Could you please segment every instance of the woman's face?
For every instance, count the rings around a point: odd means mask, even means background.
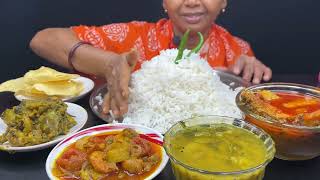
[[[163,7],[167,10],[169,18],[172,20],[175,29],[176,33],[182,34],[184,32],[189,28],[193,32],[201,32],[205,34],[210,30],[211,25],[215,20],[222,9],[226,7],[227,3],[226,0],[163,0]]]

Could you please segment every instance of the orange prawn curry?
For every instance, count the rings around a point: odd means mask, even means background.
[[[106,179],[110,180],[117,179],[128,179],[132,180],[139,179],[144,179],[154,172],[159,165],[161,160],[161,147],[158,145],[150,142],[140,137],[138,133],[131,129],[124,129],[124,130],[111,134],[101,134],[80,139],[66,148],[62,154],[56,160],[53,170],[53,174],[61,180],[73,180],[77,179],[90,180],[102,180]]]
[[[251,91],[247,90],[241,94],[243,101],[248,107],[251,111],[261,116],[267,117],[267,116],[279,121],[280,123],[296,125],[303,126],[315,127],[320,125],[320,98],[315,97],[311,96],[294,93],[286,92],[276,92],[265,90],[255,91]]]

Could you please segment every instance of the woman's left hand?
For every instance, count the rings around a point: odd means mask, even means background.
[[[251,81],[255,84],[259,84],[262,80],[264,81],[268,81],[271,79],[272,75],[272,70],[260,61],[254,57],[252,57],[245,55],[241,55],[235,63],[234,65],[229,68],[230,71],[237,75],[238,75],[242,74],[242,78],[247,81]]]

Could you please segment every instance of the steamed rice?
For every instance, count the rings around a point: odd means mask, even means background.
[[[173,63],[177,54],[177,49],[170,49],[161,52],[160,55],[153,58],[149,61],[143,63],[141,69],[132,74],[130,85],[130,92],[128,112],[124,117],[123,123],[141,124],[154,129],[162,133],[164,133],[174,124],[180,120],[186,119],[198,115],[221,115],[239,118],[242,116],[240,111],[235,104],[235,97],[239,89],[233,90],[227,85],[221,82],[218,75],[214,72],[209,64],[197,54],[193,54],[190,58],[183,58],[179,64]],[[184,54],[188,54],[189,50],[185,50]]]

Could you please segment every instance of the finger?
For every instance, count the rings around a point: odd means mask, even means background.
[[[119,82],[119,90],[121,95],[123,99],[128,99],[129,93],[129,83],[131,74],[130,69],[126,68],[125,68],[121,71],[121,75],[120,78],[118,82]]]
[[[120,91],[119,86],[119,84],[118,83],[114,83],[110,92],[111,98],[110,96],[111,100],[111,108],[113,113],[115,117],[119,117],[120,113],[120,105],[123,100],[123,98]]]
[[[115,80],[117,76],[117,69],[119,68],[115,67],[114,69],[110,69],[110,71],[111,73],[106,77],[107,81],[108,92],[110,95],[110,97],[112,97],[115,89],[117,85],[116,80]]]
[[[253,82],[254,84],[258,84],[260,83],[264,72],[265,66],[260,63],[256,63],[256,64],[254,68]]]
[[[268,67],[266,67],[265,71],[264,69],[264,73],[263,80],[265,81],[269,81],[272,77],[272,70]]]
[[[116,103],[115,99],[111,97],[111,104],[110,104],[112,112],[115,118],[118,118],[119,116],[119,110],[116,104]]]
[[[250,60],[246,60],[245,67],[243,69],[243,79],[250,82],[254,72],[253,64],[254,60],[248,59]]]
[[[119,111],[120,115],[125,115],[123,114],[127,113],[128,109],[128,95],[126,95],[126,97],[121,96],[124,95],[119,93],[117,94],[116,95],[116,102],[118,109],[119,107],[120,113]],[[129,94],[128,92],[127,94]]]
[[[129,89],[128,85],[129,85],[130,74],[130,70],[128,66],[123,66],[123,67],[119,73],[120,73],[115,81],[116,82],[112,90],[113,94],[112,94],[115,101],[115,106],[116,104],[118,111],[119,109],[119,115],[122,115],[126,113],[128,108],[127,106],[128,106]]]
[[[122,116],[128,112],[128,100],[126,100],[128,99],[124,100],[121,102],[119,110],[120,110],[120,116]]]
[[[127,108],[128,102],[128,95],[129,93],[128,86],[130,75],[130,69],[127,64],[126,60],[123,60],[119,66],[117,66],[113,69],[115,73],[112,73],[112,77],[111,81],[112,86],[110,86],[111,104],[111,109],[114,111],[113,114],[118,117],[123,114],[127,112],[128,106]]]
[[[115,90],[113,96],[115,104],[115,105],[119,111],[118,114],[118,116],[121,116],[125,114],[128,110],[128,98],[129,94],[128,85],[128,80],[125,86],[124,84],[122,87],[117,86],[119,87],[116,89]],[[122,77],[122,78],[119,83],[122,81],[125,81],[122,79],[128,78],[129,80],[129,77]]]
[[[119,112],[118,113],[119,116],[121,116],[125,114],[127,112],[128,108],[128,99],[123,98],[121,94],[120,93],[116,93],[118,94],[115,94],[115,99],[114,97],[115,103],[115,104]]]
[[[139,51],[138,53],[137,49],[133,49],[128,53],[126,55],[126,59],[131,69],[132,71],[137,63],[139,56]]]
[[[111,108],[113,115],[116,116],[119,114],[119,107],[117,105],[116,100],[117,102],[116,98],[120,96],[118,81],[116,78],[118,76],[116,72],[117,71],[113,71],[111,76],[113,77],[109,79],[108,84],[108,88],[110,101],[110,105],[109,109]]]
[[[103,114],[107,114],[109,112],[110,108],[110,93],[108,92],[109,93],[105,94],[103,102],[103,107],[102,112]]]
[[[233,66],[232,65],[232,69],[231,69],[234,74],[239,75],[242,71],[245,65],[245,58],[244,56],[240,56]]]

